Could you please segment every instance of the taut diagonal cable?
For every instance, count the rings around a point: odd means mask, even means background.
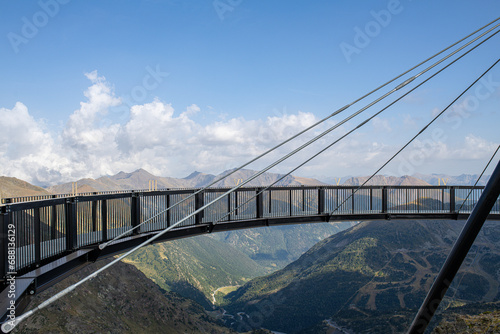
[[[312,160],[357,130],[365,125],[371,120],[389,108],[436,76],[459,60],[495,35],[499,30],[464,53],[439,70],[410,90],[364,121],[324,148],[282,176],[271,184],[262,189],[243,203],[239,205],[219,218],[214,223],[222,221],[223,219],[242,207],[267,190]],[[347,200],[354,195],[354,193],[362,187],[361,185],[351,196],[346,199]],[[344,201],[339,207],[346,202]]]
[[[374,173],[362,184],[334,210],[333,209],[332,213],[336,211],[348,200],[353,197],[356,192],[365,185],[377,174],[390,162],[419,136],[436,120],[447,110],[460,98],[472,87],[500,61],[499,59],[492,65],[482,74],[469,86],[456,98],[445,108],[438,114],[423,128],[412,138],[397,152],[389,159]]]
[[[220,178],[215,180],[206,186],[196,191],[185,198],[179,201],[162,211],[150,217],[139,224],[125,231],[111,240],[99,245],[99,249],[103,249],[113,242],[127,235],[134,230],[147,223],[159,217],[172,209],[194,197],[194,196],[249,165],[310,130],[345,110],[386,86],[414,70],[427,62],[471,37],[487,27],[500,20],[500,17],[499,17],[456,42],[416,65],[406,71],[383,84],[368,93],[339,109],[293,136],[284,141],[244,164]],[[416,78],[439,64],[461,50],[485,35],[500,25],[499,23],[493,27],[439,61],[432,66],[403,82],[390,92],[387,94],[390,94],[397,90],[404,87]],[[380,100],[377,100],[376,102],[366,107],[365,110]]]

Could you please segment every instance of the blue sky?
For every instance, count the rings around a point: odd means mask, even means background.
[[[0,111],[6,131],[0,137],[0,175],[16,176],[38,184],[48,184],[142,168],[163,176],[183,177],[195,170],[214,174],[235,167],[398,74],[485,24],[497,18],[500,7],[499,1],[434,1],[416,0],[355,2],[351,1],[261,1],[235,0],[95,1],[42,0],[38,1],[3,1],[0,8]],[[379,117],[351,139],[294,174],[322,178],[370,174],[428,121],[500,56],[500,34],[437,78]],[[439,173],[459,174],[479,172],[500,141],[498,133],[500,92],[500,70],[494,68],[481,103],[460,116],[436,123],[441,135],[434,139],[430,133],[385,170],[386,174]],[[275,172],[285,172],[357,123],[351,121],[309,151],[277,168]],[[251,167],[257,169],[284,153],[284,149],[268,159]],[[358,48],[355,53],[346,53],[346,45]],[[341,121],[337,117],[327,125]]]

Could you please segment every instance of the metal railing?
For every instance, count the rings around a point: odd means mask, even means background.
[[[165,212],[166,209],[194,193],[197,189],[186,189],[122,192],[57,198],[33,197],[34,201],[12,203],[0,206],[0,225],[2,236],[0,251],[0,278],[4,279],[9,270],[20,275],[81,248],[92,247],[110,240],[151,217],[159,215],[128,234],[132,235],[163,230],[227,191],[228,189],[209,188]],[[203,224],[219,224],[257,219],[270,219],[303,216],[334,215],[361,215],[381,219],[380,214],[417,214],[424,218],[426,214],[456,213],[460,207],[460,213],[470,213],[484,187],[458,186],[366,186],[356,192],[357,186],[293,186],[289,187],[272,187],[262,192],[262,188],[240,188],[175,228],[180,229]],[[12,244],[15,250],[15,263],[9,263],[9,249],[12,253]],[[500,214],[500,201],[496,200],[492,213]],[[470,197],[463,201],[472,190]]]

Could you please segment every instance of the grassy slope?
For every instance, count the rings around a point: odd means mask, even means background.
[[[50,193],[43,188],[32,185],[29,183],[19,179],[11,177],[0,176],[0,198],[19,197],[23,196],[46,195]]]
[[[259,264],[267,269],[268,273],[282,268],[296,260],[311,247],[318,242],[355,224],[354,222],[341,222],[337,223],[323,223],[305,224],[289,226],[280,226],[256,228],[238,231],[225,232],[214,234],[214,238],[236,247]]]

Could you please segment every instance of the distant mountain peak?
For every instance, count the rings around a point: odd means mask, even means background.
[[[400,177],[379,175],[375,175],[366,185],[412,185],[416,186],[417,185],[421,186],[424,185],[430,185],[426,182],[418,178],[412,176],[406,175]],[[358,186],[364,183],[369,177],[353,177],[345,181],[343,185]]]
[[[155,177],[154,175],[142,168],[141,168],[129,173],[128,173],[121,171],[118,174],[108,177],[114,180],[127,179],[136,176],[147,177],[151,177],[151,178]]]
[[[186,177],[182,178],[186,180],[192,179],[200,175],[204,175],[204,173],[196,171],[193,172]]]

